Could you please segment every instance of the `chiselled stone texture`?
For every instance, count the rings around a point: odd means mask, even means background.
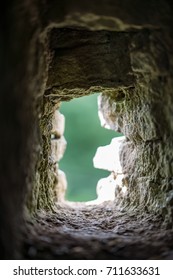
[[[156,263],[159,260],[173,260],[173,252],[172,250],[173,242],[172,238],[173,230],[162,230],[162,218],[152,214],[149,215],[145,212],[141,213],[134,208],[129,211],[122,211],[112,202],[106,202],[99,205],[86,206],[86,203],[57,204],[57,213],[47,212],[42,211],[37,214],[35,224],[28,223],[25,237],[24,258],[29,259],[60,260],[64,259],[87,260],[106,260],[110,259],[114,260],[155,260]]]
[[[37,164],[36,171],[35,184],[32,190],[31,196],[29,202],[29,208],[31,213],[35,213],[39,209],[44,209],[54,211],[55,206],[55,202],[64,200],[65,192],[67,185],[66,178],[64,173],[58,169],[58,163],[62,158],[66,148],[66,141],[63,135],[65,126],[65,119],[63,115],[58,111],[59,103],[55,104],[46,99],[44,99],[42,106],[42,115],[40,119],[41,145],[40,153]]]
[[[126,87],[133,86],[134,78],[132,71],[131,72],[130,58],[128,54],[128,37],[123,33],[118,33],[106,31],[93,31],[78,29],[68,28],[54,29],[51,30],[49,37],[51,55],[52,59],[49,68],[48,78],[45,95],[48,96],[55,97],[56,96],[62,100],[69,98],[85,95],[94,91],[111,92],[115,87],[128,86]]]
[[[129,196],[128,205],[139,205],[150,210],[166,214],[166,219],[172,219],[172,207],[173,187],[172,183],[173,173],[173,143],[171,139],[173,134],[172,125],[173,112],[168,103],[172,104],[173,100],[172,89],[172,69],[171,71],[172,57],[165,39],[161,31],[147,31],[131,34],[131,41],[129,47],[129,53],[131,60],[131,64],[136,80],[135,88],[115,90],[115,95],[102,95],[99,102],[100,110],[106,123],[110,128],[123,133],[127,139],[122,148],[121,155],[121,162],[123,171],[129,179],[129,187],[128,185]]]
[[[55,148],[52,156],[51,134],[53,130],[55,134],[55,112],[59,105],[52,103],[47,100],[43,99],[41,113],[41,117],[39,121],[40,131],[41,135],[40,144],[41,147],[36,167],[36,173],[34,185],[31,192],[30,196],[28,200],[28,207],[31,213],[35,213],[39,209],[46,209],[53,210],[54,206],[55,196],[56,198],[55,190],[56,180],[57,180],[55,171],[56,165],[56,161],[55,157],[57,157]]]
[[[51,155],[50,157],[54,167],[54,186],[53,188],[55,196],[55,201],[59,202],[64,200],[65,198],[65,192],[67,188],[67,182],[65,173],[59,169],[58,168],[58,162],[60,161],[64,154],[66,147],[67,142],[66,141],[63,135],[64,134],[65,126],[65,118],[63,114],[62,114],[57,110],[56,110],[53,115],[52,123],[51,142]]]

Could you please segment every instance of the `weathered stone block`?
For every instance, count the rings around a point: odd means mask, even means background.
[[[73,93],[79,89],[87,90],[91,88],[96,91],[97,90],[111,89],[121,86],[131,86],[134,82],[134,77],[131,71],[130,59],[128,51],[128,37],[123,34],[109,31],[93,31],[68,28],[63,28],[59,29],[52,29],[50,36],[50,48],[52,51],[52,60],[49,67],[49,74],[46,89],[46,95],[54,96],[58,95],[62,97]]]
[[[107,170],[110,171],[114,171],[115,174],[122,173],[122,168],[120,160],[120,148],[125,139],[124,135],[123,137],[121,137],[113,138],[110,144],[105,146],[101,147],[98,148],[96,153],[93,159],[94,167]]]
[[[53,116],[52,121],[52,135],[53,133],[56,137],[61,138],[59,137],[63,136],[65,127],[65,118],[63,114],[62,114],[57,110],[56,110]]]
[[[56,198],[54,199],[58,201],[56,202],[61,202],[65,200],[65,195],[67,187],[67,181],[66,176],[64,172],[62,170],[58,169],[57,173],[56,177],[57,175],[57,184],[55,186]]]
[[[64,154],[66,147],[66,141],[63,135],[61,138],[57,139],[51,140],[51,156],[54,163],[58,162],[59,161],[60,161]]]

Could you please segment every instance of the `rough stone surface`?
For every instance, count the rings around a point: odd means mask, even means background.
[[[78,96],[79,94],[84,95],[85,91],[89,90],[91,94],[92,90],[97,91],[107,89],[108,92],[115,87],[120,86],[129,86],[133,85],[133,75],[131,72],[130,61],[127,49],[127,38],[121,33],[106,31],[92,31],[69,28],[64,28],[60,29],[52,29],[49,36],[50,45],[50,49],[52,53],[52,60],[49,66],[49,74],[45,92],[46,96],[57,96],[65,99],[71,96],[73,91]],[[119,67],[120,63],[123,67]]]
[[[55,139],[51,140],[51,154],[53,162],[59,162],[62,158],[64,154],[66,147],[66,141],[64,137],[65,136],[60,137],[59,139]]]
[[[172,195],[172,178],[173,174],[172,153],[173,150],[171,136],[173,132],[171,126],[173,116],[165,98],[172,99],[171,87],[172,81],[172,74],[170,69],[172,61],[172,57],[166,44],[166,40],[161,40],[161,31],[147,32],[142,35],[136,33],[132,38],[130,50],[131,64],[136,80],[135,88],[119,90],[115,90],[115,96],[102,95],[99,102],[102,113],[106,122],[110,128],[123,133],[127,138],[126,143],[123,144],[121,154],[121,162],[123,173],[127,175],[129,182],[128,187],[129,196],[128,205],[143,204],[147,209],[161,213],[164,213],[166,221],[172,223],[172,203],[170,203]]]
[[[61,202],[65,201],[65,196],[67,188],[67,181],[66,176],[64,172],[62,170],[58,169],[57,172],[57,183],[55,187],[56,197],[56,202]]]
[[[52,136],[55,136],[52,138],[61,138],[59,137],[63,136],[65,127],[65,117],[57,110],[56,110],[53,116],[52,121],[52,133],[51,131]]]
[[[2,135],[0,138],[0,258],[4,259],[15,258],[20,258],[20,240],[22,228],[24,227],[24,221],[23,217],[24,207],[27,192],[31,190],[35,173],[35,167],[39,151],[39,136],[38,115],[40,110],[39,97],[43,96],[46,72],[45,62],[45,58],[42,52],[42,47],[38,39],[39,30],[40,26],[35,1],[23,1],[18,0],[14,1],[8,1],[4,3],[3,11],[1,8],[1,43],[0,53],[1,61],[0,65],[1,89],[0,114],[0,124]]]
[[[42,40],[47,40],[48,52],[50,58],[48,68],[48,77],[45,89],[45,99],[53,104],[63,100],[67,100],[100,91],[102,95],[99,102],[100,113],[105,121],[106,126],[112,129],[123,133],[127,139],[123,146],[121,154],[121,166],[123,170],[125,184],[127,188],[127,194],[124,200],[124,205],[131,207],[142,205],[148,210],[162,213],[165,218],[166,223],[172,220],[171,208],[172,186],[171,182],[172,174],[172,144],[171,140],[172,126],[171,122],[172,110],[169,104],[172,104],[171,90],[172,86],[172,74],[171,70],[172,58],[170,30],[171,22],[169,3],[161,1],[157,3],[153,1],[144,5],[145,17],[136,16],[141,8],[136,1],[134,10],[130,3],[123,5],[124,1],[113,3],[111,0],[105,8],[105,0],[99,6],[105,9],[101,17],[101,9],[96,9],[96,1],[91,5],[82,6],[74,4],[74,11],[69,12],[72,8],[69,3],[64,3],[66,7],[65,13],[60,16],[57,10],[57,16],[52,12],[57,5],[54,1],[51,6],[46,1],[43,8],[48,12],[41,15],[43,30],[41,34]],[[155,7],[156,12],[150,19],[151,7]],[[50,149],[47,148],[47,157],[50,156]],[[129,18],[129,10],[133,12]],[[164,191],[161,186],[166,184]],[[144,181],[146,181],[146,190],[145,188]],[[163,117],[160,119],[160,112]],[[52,173],[51,169],[49,175]]]
[[[73,1],[65,0],[60,4],[56,0],[52,1],[47,0],[42,2],[41,11],[41,20],[43,28],[50,29],[52,26],[61,27],[73,26],[87,28],[93,30],[103,30],[124,31],[133,29],[152,28],[157,28],[161,26],[166,27],[171,26],[172,19],[171,16],[171,8],[170,1],[160,0],[147,0],[142,2],[138,0],[108,0],[101,0],[88,1],[84,3],[82,1],[78,0]]]
[[[51,213],[39,212],[36,218],[28,223],[25,237],[23,250],[25,259],[114,259],[148,259],[152,260],[165,259],[173,259],[173,243],[172,238],[173,230],[162,230],[162,218],[155,215],[149,215],[142,211],[141,212],[133,210],[128,212],[118,208],[112,203],[105,203],[95,206],[87,206],[84,204],[61,204],[57,205],[57,213],[53,214]]]
[[[2,136],[0,140],[1,175],[0,194],[0,251],[3,258],[18,258],[20,235],[24,222],[24,204],[32,214],[42,209],[56,212],[55,202],[57,198],[55,193],[55,186],[57,186],[55,164],[51,157],[51,143],[52,119],[61,100],[67,100],[98,91],[103,93],[100,103],[102,114],[110,128],[121,132],[126,136],[127,140],[121,153],[123,172],[126,176],[128,195],[122,202],[124,209],[131,211],[141,207],[140,218],[148,212],[162,215],[160,223],[166,227],[172,227],[172,194],[173,190],[172,183],[173,174],[172,157],[173,108],[172,81],[172,67],[173,63],[172,48],[172,1],[160,0],[133,1],[119,0],[68,1],[26,1],[17,0],[10,2],[6,1],[2,14],[2,46],[0,50],[1,62],[2,92],[0,106]],[[152,248],[159,258],[163,258],[168,250],[167,258],[171,256],[170,249],[172,232],[164,230],[156,226],[156,234],[148,232],[144,243],[130,241],[123,243],[124,256],[128,257],[128,249],[135,246],[137,257],[143,257],[140,253],[145,244],[150,244],[143,258],[148,258]],[[81,249],[81,240],[83,245],[85,240],[76,235],[72,242],[80,239],[78,248],[73,242],[70,251],[67,247],[66,254],[61,248],[63,242],[69,242],[58,227],[59,235],[57,235],[55,224],[53,224],[53,237],[49,237],[45,243],[45,236],[52,233],[47,230],[43,236],[44,241],[38,242],[38,248],[35,255],[31,254],[33,258],[41,257],[40,250],[45,250],[45,256],[52,258],[52,244],[61,244],[54,256],[75,256],[86,257],[87,248],[93,248],[94,242],[86,243],[85,250]],[[100,232],[101,236],[108,234],[105,245],[101,246],[101,241],[97,242],[98,247],[94,247],[93,256],[98,256],[100,252],[108,252],[103,256],[122,257],[122,254],[111,255],[115,247],[107,242],[109,238],[108,229],[112,222],[108,219],[107,224],[101,219],[96,233]],[[83,235],[93,219],[92,212],[83,211],[89,218],[83,227],[81,222],[80,227]],[[43,229],[38,222],[34,237],[30,234],[32,244],[39,240],[39,236]],[[73,217],[67,209],[56,214],[59,220],[62,216],[62,225],[65,229],[65,222],[62,215],[69,215],[69,219]],[[55,216],[49,215],[51,221],[45,225],[50,227]],[[113,234],[111,242],[118,240]],[[25,257],[31,256],[26,249]],[[104,209],[105,220],[108,212]],[[132,225],[132,215],[128,220]],[[113,215],[113,224],[117,218]],[[77,211],[72,211],[76,218]],[[149,222],[143,229],[148,229]],[[159,242],[153,245],[154,239]],[[94,213],[96,218],[98,207]],[[30,239],[27,237],[26,246]],[[56,242],[51,242],[54,237]],[[92,255],[88,253],[88,259]],[[160,247],[156,249],[158,243]]]

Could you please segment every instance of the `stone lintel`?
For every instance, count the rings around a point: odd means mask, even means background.
[[[45,95],[50,96],[69,96],[74,95],[74,97],[81,95],[84,91],[86,95],[94,91],[111,91],[116,88],[123,87],[129,87],[134,86],[135,80],[131,67],[129,52],[129,44],[128,33],[124,32],[98,31],[91,31],[84,29],[63,28],[59,29],[53,28],[49,34],[50,48],[52,55],[52,59],[49,67],[48,78]]]

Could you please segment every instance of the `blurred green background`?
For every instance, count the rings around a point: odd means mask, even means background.
[[[103,146],[109,144],[112,138],[121,135],[121,134],[115,132],[101,127],[100,122],[98,117],[97,96],[100,94],[94,94],[89,96],[74,99],[68,102],[62,102],[60,109],[60,111],[65,117],[65,136],[67,143],[67,148],[63,158],[60,162],[60,169],[66,173],[68,183],[68,187],[66,195],[66,199],[70,201],[88,201],[96,198],[96,186],[99,179],[103,177],[107,177],[111,172],[97,169],[93,167],[93,158],[95,154],[98,147]]]

